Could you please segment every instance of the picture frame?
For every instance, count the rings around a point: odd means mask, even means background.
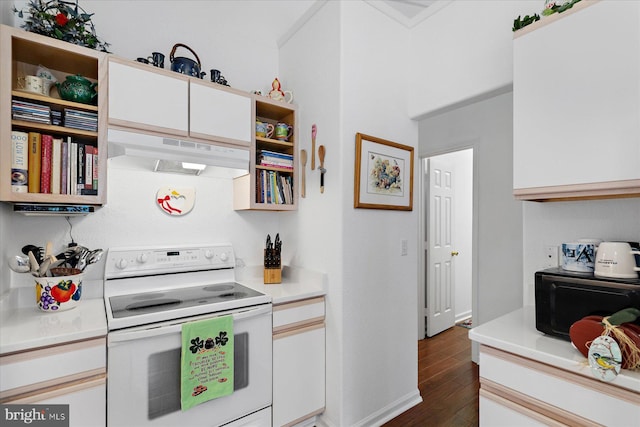
[[[354,208],[399,210],[412,211],[413,203],[414,148],[394,142],[361,133],[356,133],[356,142],[354,188]]]

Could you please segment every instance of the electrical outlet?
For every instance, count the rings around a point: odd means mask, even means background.
[[[407,256],[408,252],[408,241],[404,239],[402,240],[401,241],[401,256]]]
[[[558,262],[558,246],[545,246],[545,255],[544,268],[549,268],[558,267],[559,263]]]

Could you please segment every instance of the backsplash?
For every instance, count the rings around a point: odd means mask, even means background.
[[[640,199],[636,198],[622,199],[542,203],[530,202],[524,202],[523,209],[523,265],[524,305],[534,305],[533,285],[535,272],[543,269],[544,247],[550,245],[559,246],[564,242],[570,242],[582,238],[597,238],[605,240],[615,240],[640,241]]]
[[[234,170],[227,169],[209,170],[197,177],[176,174],[151,172],[154,162],[142,159],[133,161],[126,158],[109,159],[108,190],[108,202],[94,214],[70,218],[71,228],[64,217],[28,217],[13,213],[9,205],[2,206],[2,221],[0,225],[0,233],[3,243],[3,272],[8,271],[0,282],[0,295],[6,293],[10,287],[32,287],[32,277],[28,274],[17,274],[6,268],[6,257],[21,253],[22,246],[29,243],[42,245],[51,240],[55,251],[64,247],[72,240],[87,247],[107,249],[111,247],[145,245],[204,243],[232,243],[237,257],[241,259],[248,265],[261,263],[265,231],[277,230],[279,220],[276,212],[237,212],[233,210],[232,178]],[[171,216],[162,211],[155,200],[158,189],[165,186],[195,188],[196,198],[193,210],[184,216]],[[87,269],[87,279],[102,279],[104,268],[104,260]]]

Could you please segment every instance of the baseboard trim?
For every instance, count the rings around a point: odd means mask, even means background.
[[[468,310],[468,311],[456,315],[455,320],[455,324],[460,323],[460,322],[472,317],[472,310]]]
[[[354,424],[353,427],[359,427],[380,426],[413,407],[421,403],[423,400],[418,389],[415,390],[415,391],[406,395],[387,406],[377,411],[365,418]]]

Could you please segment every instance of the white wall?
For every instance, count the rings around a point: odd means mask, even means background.
[[[341,202],[345,176],[341,150],[340,118],[341,112],[339,104],[341,96],[340,67],[340,8],[338,2],[328,2],[282,45],[280,51],[280,62],[283,78],[297,88],[295,101],[299,106],[299,149],[307,149],[308,159],[306,170],[306,197],[299,199],[298,213],[282,223],[283,230],[295,238],[295,264],[326,273],[328,280],[328,292],[326,298],[326,410],[322,417],[328,425],[339,426],[343,409],[343,383],[344,368],[341,358],[344,353],[343,330],[343,290],[346,285],[343,277],[344,251],[342,243],[343,227]],[[317,127],[317,145],[326,145],[325,172],[325,193],[320,193],[319,161],[316,153],[316,169],[311,171],[311,126],[315,123]]]
[[[115,0],[83,0],[79,3],[87,12],[94,13],[93,20],[100,39],[111,44],[110,51],[119,56],[130,59],[149,56],[152,52],[157,51],[165,54],[165,68],[170,68],[169,55],[175,43],[185,44],[195,51],[201,61],[202,69],[209,74],[204,78],[210,79],[209,71],[214,68],[221,70],[231,86],[246,91],[270,89],[272,80],[278,76],[278,47],[276,41],[315,0],[298,0],[294,2],[282,0],[244,0],[240,2],[229,0],[201,1],[193,0],[169,1],[156,0],[123,2]],[[188,50],[179,46],[174,56],[195,59]],[[16,0],[16,8],[26,10],[25,0]],[[296,91],[284,78],[281,82],[284,89]]]
[[[529,202],[524,203],[524,227],[523,232],[524,246],[523,257],[524,261],[523,280],[525,287],[523,303],[529,305],[535,304],[534,293],[534,276],[535,272],[544,268],[545,253],[544,248],[549,245],[559,246],[564,242],[575,241],[580,238],[600,238],[604,240],[619,240],[640,242],[640,198],[592,201],[543,203]]]
[[[512,195],[512,94],[509,93],[422,120],[419,128],[421,157],[472,146],[474,150],[474,181],[475,215],[473,227],[477,246],[473,248],[474,256],[474,304],[473,308],[474,324],[479,325],[522,306],[522,281],[522,202],[516,201]]]
[[[406,110],[407,59],[409,55],[409,33],[405,28],[369,5],[361,2],[342,2],[342,19],[341,30],[343,39],[341,72],[343,113],[341,127],[342,136],[341,153],[344,174],[342,200],[344,229],[343,242],[346,258],[344,264],[344,377],[345,409],[341,425],[372,425],[384,413],[418,398],[417,381],[417,242],[418,236],[417,185],[414,181],[413,212],[353,209],[353,166],[355,162],[355,133],[360,132],[417,148],[417,124],[409,120]],[[408,240],[408,256],[400,256],[402,239]],[[418,170],[418,155],[414,152],[414,170]]]
[[[451,2],[445,7],[412,29],[410,43],[411,54],[408,66],[409,71],[408,113],[410,117],[415,118],[448,110],[486,98],[488,94],[494,95],[508,91],[513,79],[512,66],[512,24],[515,17],[540,13],[545,3],[539,0],[500,1],[496,0],[457,0]]]
[[[329,275],[329,292],[327,299],[327,403],[323,421],[332,426],[374,424],[417,397],[416,296],[416,265],[417,231],[416,212],[401,212],[353,209],[355,132],[364,132],[415,147],[418,129],[406,116],[403,90],[376,91],[384,74],[396,75],[401,82],[407,52],[397,46],[406,46],[406,31],[370,6],[360,2],[329,2],[282,45],[280,65],[287,79],[303,89],[296,95],[301,107],[301,148],[310,150],[311,123],[318,126],[318,143],[327,146],[325,194],[319,194],[319,172],[307,170],[307,199],[300,199],[300,210],[294,226],[300,239],[297,260],[300,265],[320,266]],[[403,238],[409,240],[410,256],[400,257],[400,242]],[[376,28],[375,33],[362,31],[361,21]]]

